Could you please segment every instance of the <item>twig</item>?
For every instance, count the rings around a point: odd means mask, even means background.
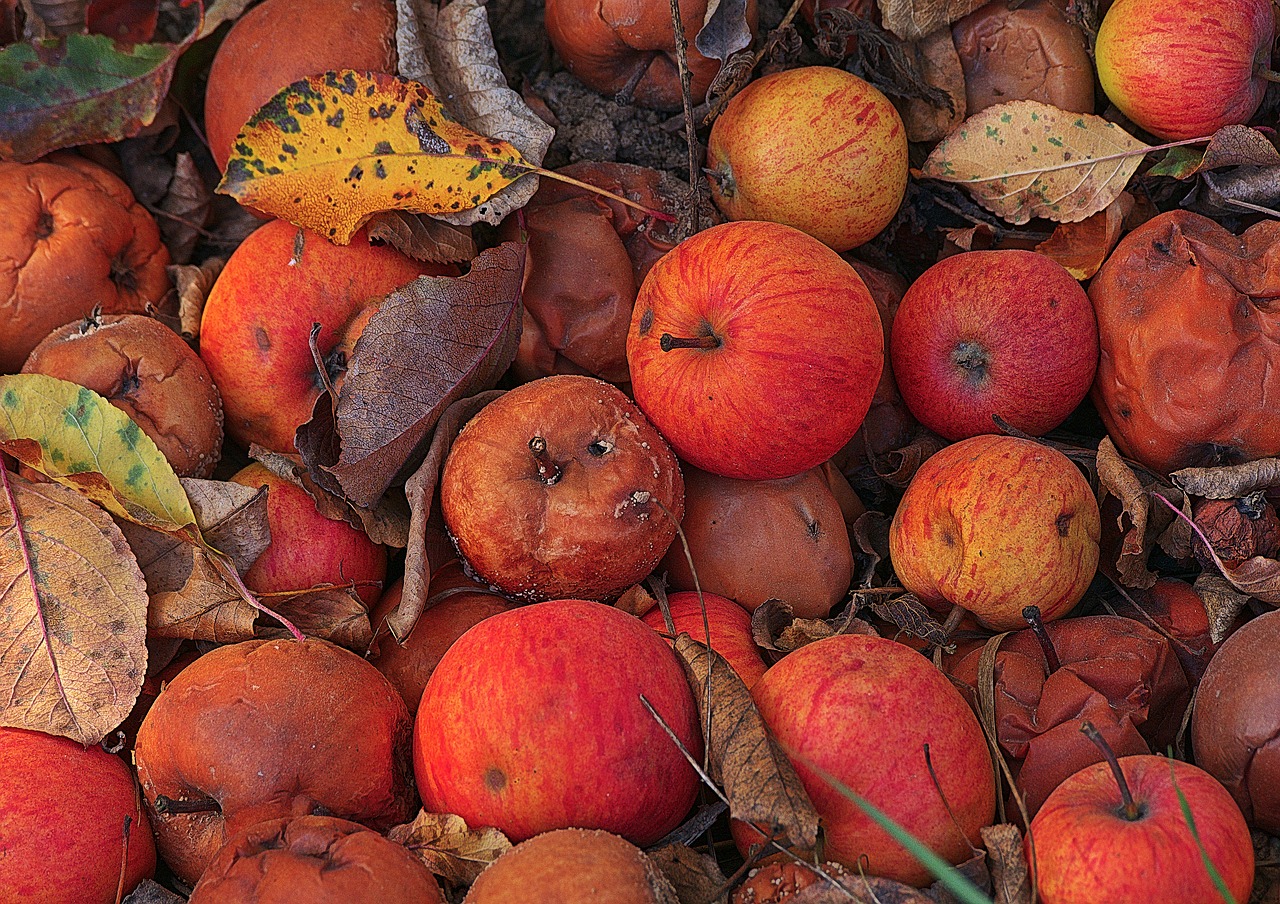
[[[701,214],[703,182],[698,165],[698,149],[691,93],[691,74],[687,63],[688,44],[680,11],[679,0],[669,0],[672,14],[677,64],[679,72],[688,157],[689,182],[692,193],[691,229],[695,233],[701,230]]]

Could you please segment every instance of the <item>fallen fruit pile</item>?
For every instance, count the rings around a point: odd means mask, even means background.
[[[265,902],[739,904],[827,902],[1235,902],[1280,900],[1280,422],[1273,415],[1280,249],[1274,7],[1265,0],[965,0],[701,0],[615,4],[574,0],[311,0],[0,3],[0,902],[120,904]]]

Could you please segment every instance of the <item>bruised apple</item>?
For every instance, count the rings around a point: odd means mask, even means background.
[[[648,575],[668,549],[683,511],[683,481],[677,458],[643,414],[616,386],[586,376],[556,375],[520,385],[487,405],[465,425],[452,445],[441,476],[440,495],[443,518],[461,557],[476,574],[511,596],[529,601],[573,597],[603,600],[613,598]]]
[[[695,799],[699,780],[680,751],[639,698],[643,695],[685,748],[696,758],[702,750],[696,707],[682,667],[668,644],[639,619],[611,606],[584,600],[553,600],[513,609],[481,621],[449,647],[426,684],[414,727],[414,767],[424,807],[432,812],[460,814],[470,826],[496,826],[515,842],[561,827],[597,828],[616,833],[641,846],[653,843],[679,824]]]
[[[753,638],[750,614],[735,602],[713,593],[687,591],[672,593],[667,599],[676,635],[686,633],[699,644],[707,645],[721,655],[749,689],[765,673],[766,665]],[[641,619],[659,633],[667,633],[667,626],[660,607],[654,606]]]
[[[1096,499],[1085,477],[1063,453],[1033,441],[1004,435],[982,435],[959,441],[935,453],[919,467],[891,522],[889,540],[890,558],[900,583],[927,604],[944,609],[958,604],[993,631],[1022,628],[1024,607],[1038,606],[1045,621],[1062,616],[1078,603],[1094,577],[1099,557],[1100,517]]]
[[[627,352],[636,402],[684,461],[722,476],[744,479],[788,478],[829,459],[855,434],[870,406],[884,362],[883,331],[876,305],[858,273],[830,248],[799,230],[776,223],[741,221],[714,226],[682,242],[654,265],[640,288],[628,335]]]

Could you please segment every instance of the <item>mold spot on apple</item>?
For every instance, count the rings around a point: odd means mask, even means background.
[[[501,792],[507,787],[507,778],[504,772],[496,766],[491,766],[486,771],[484,775],[484,782],[487,789],[496,794]]]

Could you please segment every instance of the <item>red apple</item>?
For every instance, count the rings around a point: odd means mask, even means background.
[[[1269,66],[1275,25],[1271,0],[1218,0],[1212,4],[1196,0],[1115,0],[1099,27],[1095,48],[1098,77],[1108,98],[1133,122],[1160,138],[1176,140],[1210,135],[1225,125],[1247,123],[1261,103],[1268,82],[1263,76]]]
[[[255,462],[233,475],[229,480],[246,486],[268,488],[267,515],[272,541],[244,576],[245,584],[256,593],[274,593],[306,590],[322,584],[351,585],[369,607],[378,601],[387,569],[387,551],[385,546],[373,542],[364,532],[345,521],[328,518],[319,512],[313,499],[304,489]]]
[[[854,435],[868,411],[884,361],[882,328],[875,302],[856,271],[827,246],[790,226],[754,221],[722,224],[688,238],[656,263],[640,287],[626,349],[636,401],[683,460],[722,476],[750,479],[786,478],[826,461]]]
[[[949,679],[917,651],[889,639],[865,635],[836,635],[798,648],[769,669],[752,691],[761,714],[791,758],[825,828],[825,857],[872,874],[917,885],[927,884],[932,877],[920,863],[811,766],[816,766],[877,806],[941,856],[956,864],[970,856],[969,843],[978,844],[980,828],[990,824],[995,810],[994,776],[990,755],[977,718]],[[931,777],[923,749],[927,743],[938,786]]]
[[[636,617],[597,602],[557,600],[522,607],[490,617],[469,630],[446,651],[425,687],[414,729],[414,767],[423,804],[429,811],[461,815],[471,826],[495,826],[516,842],[559,827],[599,828],[621,835],[636,844],[649,845],[678,825],[694,801],[698,784],[696,773],[639,698],[643,695],[694,757],[702,754],[696,706],[681,666],[667,643]]]
[[[750,617],[746,610],[733,601],[709,592],[699,593],[690,591],[669,594],[668,603],[676,634],[687,633],[697,642],[709,646],[724,658],[750,690],[766,670],[766,665],[753,638]],[[668,630],[660,607],[654,606],[641,619],[656,631],[664,634]]]
[[[1248,827],[1230,794],[1207,772],[1188,763],[1148,754],[1118,758],[1129,794],[1123,793],[1110,764],[1103,761],[1086,767],[1065,780],[1045,802],[1031,824],[1027,850],[1040,900],[1047,904],[1145,904],[1149,902],[1207,902],[1221,900],[1183,814],[1176,790],[1181,790],[1190,808],[1200,840],[1235,901],[1249,901],[1254,875],[1254,850]]]
[[[934,453],[918,470],[899,504],[890,527],[889,544],[891,562],[901,584],[928,604],[944,610],[956,604],[972,612],[983,625],[995,631],[1022,628],[1024,607],[1037,606],[1046,622],[1065,614],[1082,598],[1096,572],[1099,556],[1100,518],[1097,502],[1087,480],[1063,453],[1033,441],[1004,435],[982,435],[963,440]]]
[[[63,902],[79,904],[113,904],[117,899],[117,888],[122,878],[125,895],[156,870],[156,852],[147,817],[139,806],[133,776],[126,762],[96,746],[86,748],[66,738],[9,727],[0,727],[0,842],[0,900],[16,902]],[[128,826],[128,852],[125,856],[126,822]]]
[[[923,425],[950,440],[999,431],[993,417],[997,415],[1023,432],[1041,436],[1059,425],[1086,398],[1098,364],[1098,331],[1092,305],[1082,287],[1060,264],[1041,254],[1021,250],[971,251],[948,257],[927,269],[908,289],[896,313],[890,337],[889,354],[899,391],[913,414]]]

